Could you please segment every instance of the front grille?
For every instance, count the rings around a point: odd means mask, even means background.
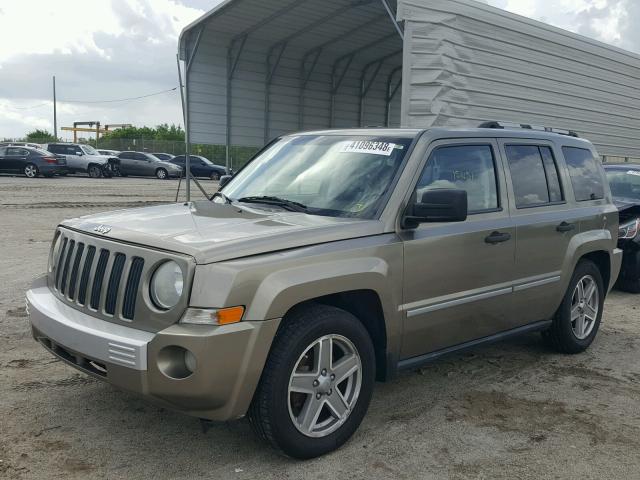
[[[91,245],[92,237],[83,238],[84,241],[76,240],[74,235],[68,235],[63,232],[59,240],[61,244],[58,258],[52,259],[53,267],[52,278],[54,282],[53,288],[60,297],[73,305],[87,308],[107,316],[116,317],[124,321],[134,320],[141,279],[146,260],[138,256],[127,257],[125,253],[109,248],[99,246],[100,241],[95,241],[96,245]]]
[[[48,279],[49,288],[56,297],[67,305],[90,316],[109,322],[117,323],[152,332],[157,332],[179,321],[188,305],[188,291],[174,309],[165,312],[153,306],[146,291],[155,270],[166,261],[172,260],[178,263],[185,274],[185,281],[189,284],[195,272],[195,260],[191,257],[162,250],[125,243],[104,235],[99,236],[73,230],[60,226],[57,231],[52,249]],[[84,228],[94,228],[98,226],[89,225]]]

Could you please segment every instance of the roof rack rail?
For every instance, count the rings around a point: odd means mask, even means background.
[[[524,129],[552,133],[579,138],[579,135],[575,132],[570,130],[527,124],[521,124],[513,122],[499,121],[489,121],[481,124],[478,128],[499,129]]]

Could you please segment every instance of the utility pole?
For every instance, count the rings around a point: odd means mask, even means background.
[[[54,119],[54,135],[56,143],[58,141],[57,128],[57,115],[56,94],[56,79],[54,75],[53,77],[53,112],[54,116],[53,121]]]

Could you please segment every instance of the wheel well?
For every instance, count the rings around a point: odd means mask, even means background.
[[[608,253],[604,251],[594,251],[596,252],[591,252],[581,257],[581,260],[584,259],[592,261],[599,269],[605,286],[605,290],[608,290],[611,280],[611,266],[610,257]]]
[[[328,295],[311,299],[290,308],[284,317],[285,321],[288,313],[294,309],[303,308],[305,304],[314,303],[333,306],[344,310],[350,313],[360,320],[367,330],[372,340],[374,346],[376,358],[376,379],[382,381],[387,377],[387,371],[386,352],[387,348],[386,325],[381,302],[377,293],[371,290],[355,290]]]

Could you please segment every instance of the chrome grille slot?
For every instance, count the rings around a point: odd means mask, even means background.
[[[60,281],[63,264],[64,259],[67,245],[69,239],[65,237],[61,241],[63,242],[62,247],[60,250],[59,258],[55,259],[56,263],[55,272],[55,285],[56,289],[60,290]]]
[[[78,243],[75,257],[74,262],[72,268],[71,274],[68,291],[68,295],[69,299],[73,300],[75,296],[79,269],[81,260],[84,252],[85,243]]]
[[[133,320],[135,312],[136,300],[144,266],[144,259],[139,257],[134,257],[131,264],[125,290],[122,311],[122,318],[129,320]]]
[[[116,253],[111,270],[108,283],[105,304],[105,312],[110,315],[115,314],[116,305],[120,283],[124,268],[126,259],[125,255],[121,253]]]
[[[93,264],[96,248],[93,246],[89,246],[85,259],[84,265],[80,281],[80,285],[78,295],[78,303],[81,305],[85,305],[87,291],[89,282],[90,274]]]
[[[71,240],[68,245],[68,249],[64,263],[64,267],[63,269],[62,276],[59,288],[61,294],[65,294],[69,270],[70,262],[74,251],[75,241]]]
[[[100,304],[100,300],[105,273],[110,254],[109,250],[101,249],[95,273],[93,283],[90,300],[91,309],[98,310]]]

